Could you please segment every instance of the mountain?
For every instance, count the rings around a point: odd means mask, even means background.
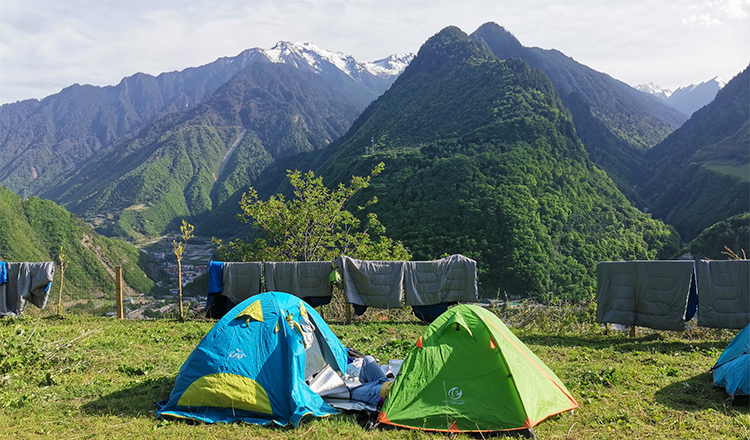
[[[674,91],[666,100],[666,102],[682,112],[691,116],[697,110],[701,108],[713,100],[720,89],[724,87],[726,83],[718,77],[712,79],[701,83],[679,88]]]
[[[194,108],[157,119],[130,136],[117,141],[82,165],[66,173],[41,192],[41,196],[57,201],[79,216],[97,225],[97,230],[110,235],[134,238],[159,235],[178,224],[181,217],[196,222],[232,194],[253,184],[259,173],[273,161],[292,154],[320,149],[345,132],[360,110],[359,105],[340,89],[332,86],[320,75],[288,65],[265,61],[250,64],[224,84],[208,99]]]
[[[655,96],[685,114],[690,115],[713,100],[717,93],[727,83],[718,77],[712,79],[701,83],[679,88],[673,92],[667,89],[663,89],[653,83],[639,85],[634,88],[640,91]]]
[[[368,107],[342,138],[315,154],[330,157],[315,171],[330,185],[349,180],[352,175],[366,175],[379,162],[385,163],[385,169],[353,204],[377,195],[379,201],[364,212],[374,212],[386,227],[388,237],[403,241],[417,260],[427,260],[458,252],[477,260],[481,295],[553,295],[571,299],[589,297],[594,291],[597,261],[648,258],[670,255],[680,247],[679,237],[669,228],[634,208],[605,174],[592,164],[576,132],[572,118],[548,77],[519,59],[497,59],[484,44],[478,43],[456,27],[448,27],[429,39],[390,89]]]
[[[52,261],[58,266],[60,250],[67,255],[68,266],[65,272],[64,299],[89,299],[95,296],[113,298],[115,290],[114,266],[122,266],[124,292],[162,293],[149,276],[156,280],[166,280],[166,275],[154,259],[125,242],[100,236],[89,226],[61,207],[48,200],[44,200],[34,197],[23,199],[5,188],[0,188],[0,261],[27,261],[31,262]],[[54,297],[50,299],[50,304],[56,304],[60,280],[60,273],[57,267],[52,290]]]
[[[651,82],[647,84],[636,85],[635,89],[654,96],[661,99],[666,101],[673,92],[669,89],[665,89]]]
[[[312,43],[300,43],[280,42],[269,50],[253,49],[253,56],[263,56],[271,62],[289,64],[303,70],[311,71],[321,75],[330,83],[336,83],[340,81],[337,77],[342,73],[353,79],[378,95],[382,94],[409,63],[413,57],[413,54],[394,54],[384,59],[366,63],[358,62],[352,57],[339,52],[334,52],[322,49]]]
[[[639,185],[639,193],[646,200],[649,211],[655,216],[675,226],[685,239],[692,239],[704,229],[731,216],[750,211],[750,111],[750,66],[736,76],[721,89],[711,103],[696,111],[686,123],[663,141],[645,154],[648,165],[646,177]]]
[[[606,171],[624,193],[633,200],[632,183],[638,179],[637,172],[643,167],[641,154],[662,140],[686,120],[687,116],[658,100],[634,89],[622,82],[579,63],[558,51],[524,47],[511,33],[495,23],[486,23],[470,35],[472,39],[482,42],[500,59],[519,58],[542,71],[549,77],[565,105],[572,114],[576,130],[592,160]]]
[[[260,62],[288,63],[300,69],[317,73],[330,85],[348,95],[361,111],[370,102],[386,90],[411,58],[409,54],[396,55],[370,63],[362,63],[340,53],[327,51],[310,44],[280,42],[271,49],[251,48],[234,57],[221,58],[207,65],[153,76],[141,73],[125,78],[116,86],[99,87],[75,84],[42,100],[28,100],[0,106],[0,158],[0,184],[18,193],[25,189],[30,194],[38,194],[62,173],[73,169],[116,141],[133,133],[148,123],[165,115],[191,109],[209,97],[222,85],[248,65]]]

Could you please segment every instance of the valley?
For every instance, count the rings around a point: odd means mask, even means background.
[[[138,244],[154,261],[136,264],[165,268],[170,243],[159,238],[173,235],[182,219],[192,223],[201,239],[189,244],[185,264],[202,267],[215,250],[210,240],[255,239],[260,232],[236,220],[241,195],[253,187],[263,200],[278,194],[291,195],[284,179],[287,170],[313,171],[331,188],[384,162],[384,171],[350,206],[374,196],[379,201],[357,213],[360,218],[375,214],[385,228],[384,236],[405,244],[414,259],[427,260],[457,252],[478,260],[480,295],[493,298],[500,294],[541,299],[585,300],[593,295],[597,261],[672,258],[684,252],[683,247],[713,225],[748,211],[748,69],[726,83],[710,103],[689,116],[651,94],[634,88],[556,51],[524,46],[513,34],[495,23],[486,23],[470,34],[449,26],[426,41],[417,54],[396,55],[373,63],[360,63],[351,57],[310,44],[280,42],[270,50],[255,49],[196,68],[153,76],[138,73],[111,87],[72,86],[45,100],[2,105],[0,132],[0,154],[10,159],[0,164],[0,185],[51,201],[92,225],[97,234]],[[750,247],[750,238],[739,235],[730,242],[738,250]],[[6,246],[5,259],[24,256]],[[49,246],[38,254],[55,258],[54,248]],[[152,279],[154,287],[166,287],[165,279]]]

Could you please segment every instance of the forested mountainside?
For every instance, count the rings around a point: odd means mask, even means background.
[[[471,34],[472,38],[485,44],[499,59],[514,58],[524,59],[531,67],[539,68],[549,77],[565,105],[572,114],[577,134],[587,150],[592,161],[604,169],[632,201],[638,201],[631,189],[633,183],[640,177],[637,173],[643,166],[642,153],[654,146],[685,121],[687,116],[652,96],[647,95],[607,75],[579,63],[558,51],[524,47],[511,33],[494,23],[486,23]]]
[[[686,241],[694,238],[704,229],[731,216],[750,211],[750,67],[730,80],[710,104],[695,112],[687,122],[663,141],[645,154],[649,166],[639,190],[649,210],[654,216],[674,225]]]
[[[114,266],[122,266],[125,292],[161,293],[161,289],[155,286],[154,280],[166,280],[166,274],[154,259],[123,241],[100,236],[89,226],[61,207],[50,201],[33,197],[22,199],[4,187],[0,188],[0,261],[40,262],[51,261],[57,265],[52,290],[56,295],[59,291],[60,277],[58,265],[61,251],[67,256],[68,266],[65,272],[64,295],[66,299],[87,299],[100,295],[112,299],[115,293]],[[49,302],[56,305],[56,296]]]
[[[267,51],[255,48],[246,50],[235,57],[219,59],[203,66],[153,76],[141,73],[125,78],[116,86],[100,87],[76,84],[42,100],[28,100],[0,106],[0,158],[0,184],[18,193],[38,194],[62,173],[77,167],[101,150],[153,120],[170,113],[181,112],[194,107],[208,98],[222,85],[247,66],[259,62],[270,63]],[[348,68],[353,69],[356,80],[317,53],[295,49],[294,45],[280,43],[270,51],[275,51],[275,62],[288,63],[304,71],[315,70],[304,62],[315,58],[317,72],[328,84],[346,94],[361,110],[388,87],[398,73],[386,70],[391,62],[404,62],[404,59],[381,59],[383,74],[379,76],[370,73],[350,57],[346,58]],[[319,52],[327,52],[313,46]]]
[[[85,164],[66,174],[40,195],[65,205],[70,211],[98,224],[97,229],[108,235],[137,237],[159,235],[187,216],[197,221],[233,193],[252,184],[263,168],[280,157],[321,148],[344,133],[360,109],[346,94],[330,86],[318,75],[283,64],[256,63],[248,66],[226,83],[210,98],[193,109],[163,117],[149,124],[132,137],[115,143]]]
[[[743,258],[750,258],[750,211],[745,213],[733,216],[718,222],[702,231],[700,235],[694,239],[683,249],[672,257],[677,258],[688,253],[694,258],[702,258],[724,260],[732,258],[732,253],[738,257]]]
[[[333,154],[319,171],[329,186],[349,179],[351,175],[366,175],[378,162],[385,162],[385,170],[361,197],[377,196],[380,201],[371,208],[387,228],[387,236],[404,242],[417,260],[427,260],[458,252],[477,260],[482,295],[493,296],[507,294],[552,294],[567,298],[580,298],[594,291],[597,261],[667,257],[678,250],[681,242],[674,230],[635,209],[602,170],[593,165],[576,133],[572,119],[547,76],[518,59],[501,60],[456,27],[449,27],[429,39],[390,89],[367,108],[344,138],[319,154]]]

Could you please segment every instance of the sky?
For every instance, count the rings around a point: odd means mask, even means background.
[[[490,20],[508,29],[524,46],[556,49],[579,62],[633,86],[652,82],[669,90],[719,77],[727,81],[750,64],[750,0],[568,0],[563,2],[534,0],[128,0],[0,0],[0,104],[31,98],[41,99],[73,84],[116,85],[122,78],[141,72],[153,75],[203,65],[222,57],[232,57],[249,48],[272,48],[278,41],[307,42],[332,51],[341,52],[363,62],[374,61],[396,53],[417,53],[423,42],[451,24],[469,34]]]

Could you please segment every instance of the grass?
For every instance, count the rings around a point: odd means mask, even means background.
[[[183,322],[169,320],[135,321],[78,315],[58,316],[29,312],[18,319],[0,319],[0,438],[112,439],[127,438],[182,439],[270,438],[275,439],[438,439],[444,436],[407,430],[369,431],[361,427],[356,414],[344,414],[305,422],[297,429],[236,424],[211,425],[154,418],[155,403],[168,397],[181,364],[214,323],[199,319]],[[709,369],[736,332],[692,327],[683,333],[641,330],[633,340],[622,332],[612,331],[592,321],[592,308],[551,307],[545,308],[525,306],[497,312],[513,330],[566,384],[582,407],[543,422],[535,429],[540,439],[750,439],[750,413],[747,403],[731,402],[723,389],[714,388]],[[345,345],[385,360],[404,357],[425,328],[406,314],[370,315],[351,324],[333,323],[332,328]]]
[[[741,179],[746,182],[750,180],[748,176],[748,164],[740,165],[712,163],[705,166],[711,170],[720,174],[724,174],[740,178]]]

